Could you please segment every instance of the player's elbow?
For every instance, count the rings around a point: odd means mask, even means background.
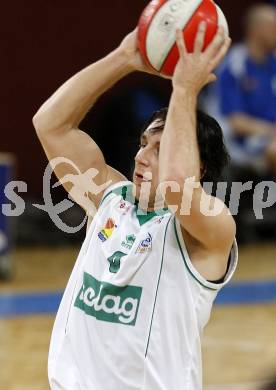
[[[41,129],[42,128],[41,123],[41,119],[39,114],[38,112],[33,116],[32,121],[33,125],[37,133],[39,133],[39,132]]]
[[[46,117],[44,113],[43,113],[40,108],[33,117],[32,120],[32,122],[37,134],[40,135],[44,133],[48,128],[49,130],[49,121]]]
[[[58,132],[68,128],[68,125],[63,124],[62,126],[53,115],[50,115],[39,110],[34,116],[32,120],[33,125],[39,138],[43,138],[44,136],[48,136],[47,137],[51,134],[55,134]]]

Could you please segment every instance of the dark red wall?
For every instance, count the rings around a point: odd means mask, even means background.
[[[19,164],[18,175],[21,180],[25,180],[28,184],[28,195],[39,196],[42,186],[42,175],[46,164],[46,160],[34,132],[31,121],[33,115],[39,107],[55,90],[59,85],[77,71],[115,48],[127,32],[134,28],[140,13],[148,1],[142,0],[112,0],[106,1],[84,0],[78,1],[66,0],[30,0],[26,1],[20,0],[14,1],[10,0],[2,5],[1,16],[1,60],[2,72],[0,93],[1,99],[1,136],[0,151],[9,151],[17,154]],[[241,32],[241,19],[247,7],[255,1],[247,0],[225,0],[218,2],[228,18],[233,38],[237,39]],[[131,76],[123,85],[133,86],[139,81],[143,80],[143,76]],[[160,88],[166,89],[164,82],[160,82]],[[145,83],[150,82],[145,76]],[[103,104],[99,109],[103,111]],[[118,90],[123,87],[117,86]]]

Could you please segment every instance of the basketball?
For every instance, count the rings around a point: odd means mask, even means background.
[[[172,76],[179,57],[178,49],[176,44],[175,37],[177,28],[182,30],[188,52],[193,52],[194,42],[200,22],[205,21],[207,25],[204,46],[204,50],[212,40],[216,33],[219,25],[223,26],[227,35],[229,33],[227,21],[221,9],[211,0],[153,0],[148,5],[143,12],[138,23],[138,46],[143,59],[148,66],[158,72],[168,76]]]

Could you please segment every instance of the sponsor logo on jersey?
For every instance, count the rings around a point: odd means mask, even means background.
[[[116,251],[112,256],[108,258],[108,260],[110,264],[109,271],[112,273],[117,273],[120,269],[121,264],[121,260],[126,254],[119,251]]]
[[[140,302],[142,291],[142,287],[130,286],[119,287],[106,282],[102,282],[87,273],[84,273],[83,284],[81,289],[76,299],[74,306],[85,312],[88,315],[96,318],[97,320],[102,321],[115,323],[132,326],[135,326]]]
[[[154,222],[157,224],[161,224],[162,222],[165,217],[163,216],[159,218]]]
[[[125,240],[123,241],[122,241],[121,245],[125,248],[130,250],[132,247],[136,239],[136,236],[133,234],[129,235],[127,235]]]
[[[104,242],[108,240],[112,235],[114,231],[115,228],[117,228],[117,226],[112,218],[109,218],[105,225],[105,226],[98,234],[98,236],[102,242]]]
[[[150,252],[152,249],[152,237],[150,233],[149,232],[147,238],[141,241],[135,253],[143,253]]]
[[[131,207],[131,205],[129,205],[124,201],[120,201],[118,209],[119,207],[119,211],[123,212],[122,213],[122,215],[126,215],[130,209]]]
[[[126,208],[126,202],[122,201],[121,201],[119,205],[119,209],[122,210]]]

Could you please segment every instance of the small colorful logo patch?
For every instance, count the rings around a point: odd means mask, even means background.
[[[105,227],[99,232],[98,236],[102,242],[104,242],[108,240],[112,235],[113,233],[115,228],[117,228],[117,226],[112,218],[109,218],[105,225]]]
[[[125,240],[123,241],[122,241],[121,245],[125,248],[129,250],[131,249],[136,239],[136,236],[133,234],[129,235],[127,235]]]
[[[150,252],[152,249],[152,237],[150,233],[149,232],[147,238],[141,241],[135,253],[143,253]]]

